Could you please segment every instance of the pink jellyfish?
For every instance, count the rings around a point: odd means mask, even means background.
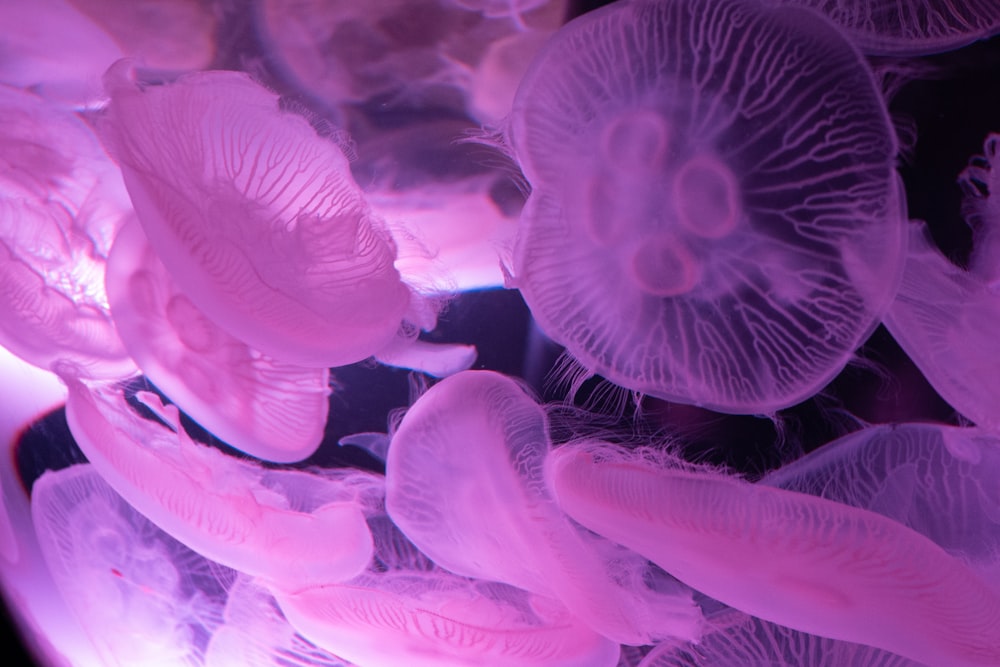
[[[237,72],[197,72],[168,85],[143,88],[131,80],[129,62],[121,61],[110,69],[104,78],[111,100],[102,133],[120,163],[126,184],[147,237],[182,293],[223,329],[269,356],[289,363],[317,367],[342,365],[362,360],[391,343],[414,298],[394,267],[395,245],[373,215],[349,172],[347,159],[336,145],[317,136],[304,118],[279,110],[278,97]]]
[[[974,233],[974,242],[968,270],[964,270],[951,262],[937,249],[922,223],[910,224],[910,246],[903,277],[897,296],[885,318],[886,327],[934,388],[954,408],[980,426],[995,430],[1000,428],[1000,345],[996,333],[1000,320],[1000,272],[997,261],[1000,250],[1000,197],[1000,183],[997,148],[1000,136],[992,135],[986,139],[983,156],[976,158],[960,177],[960,183],[966,191],[965,213]]]
[[[323,667],[351,667],[350,665],[314,645],[294,630],[282,614],[273,596],[259,583],[247,576],[239,576],[230,588],[223,613],[223,624],[213,632],[205,653],[204,667],[271,667],[275,665],[295,665]]]
[[[372,556],[372,539],[364,517],[363,501],[370,496],[362,487],[381,486],[381,480],[356,470],[352,475],[368,483],[342,486],[335,481],[329,483],[331,499],[318,507],[298,508],[280,490],[280,483],[264,483],[283,473],[270,473],[247,461],[232,458],[215,449],[192,442],[180,425],[177,408],[163,405],[155,395],[146,393],[136,396],[167,425],[143,419],[131,411],[119,389],[90,389],[72,382],[66,412],[72,434],[90,462],[119,494],[161,529],[207,558],[280,586],[295,587],[348,580],[364,570]],[[286,475],[305,476],[309,473],[290,471]]]
[[[749,483],[720,473],[686,469],[655,462],[655,454],[632,453],[597,442],[555,449],[550,460],[551,481],[563,510],[583,525],[642,554],[693,588],[750,615],[810,634],[872,646],[936,667],[985,666],[1000,662],[1000,592],[963,563],[924,536],[879,514],[808,495]]]
[[[702,616],[689,591],[680,586],[658,593],[646,585],[650,574],[647,561],[586,534],[567,521],[546,488],[543,465],[549,450],[548,423],[543,409],[512,380],[490,371],[465,371],[436,384],[410,408],[392,439],[386,462],[386,508],[389,515],[410,540],[441,567],[461,575],[502,582],[559,600],[592,628],[619,643],[640,645],[675,636],[696,639]]]
[[[298,632],[320,647],[361,667],[380,667],[384,665],[405,665],[412,667],[612,667],[618,662],[619,646],[589,629],[560,604],[509,586],[463,578],[431,566],[391,523],[375,517],[372,523],[378,566],[345,584],[302,588],[294,592],[278,591],[275,596],[283,614]]]
[[[280,362],[256,351],[221,329],[202,313],[184,294],[180,293],[147,242],[140,226],[132,221],[118,235],[109,258],[106,281],[113,319],[121,338],[143,373],[199,424],[230,445],[262,459],[279,462],[298,461],[311,455],[321,443],[328,412],[329,372],[326,368],[304,368]]]
[[[630,0],[590,12],[560,29],[532,64],[516,95],[508,136],[533,191],[523,213],[513,259],[514,280],[543,330],[565,348],[584,368],[628,389],[725,412],[768,413],[808,398],[833,378],[876,325],[895,292],[904,252],[903,215],[894,168],[896,143],[881,97],[863,60],[839,32],[811,12],[789,8],[774,10],[744,0]]]
[[[64,374],[94,378],[118,378],[132,373],[135,369],[112,324],[104,286],[105,258],[129,204],[120,177],[88,126],[73,114],[22,91],[0,86],[0,311],[0,345],[38,367]]]
[[[867,0],[863,2],[852,0],[764,0],[772,5],[809,7],[825,15],[843,28],[865,53],[875,55],[927,55],[952,50],[1000,32],[1000,13],[994,0]]]
[[[35,482],[32,494],[32,516],[42,553],[60,592],[89,635],[105,665],[178,665],[194,667],[201,664],[204,651],[203,637],[214,630],[224,601],[211,593],[218,590],[216,574],[220,569],[156,528],[112,490],[91,465],[82,464],[56,472],[47,472]]]

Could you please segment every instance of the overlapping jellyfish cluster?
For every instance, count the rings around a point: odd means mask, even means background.
[[[6,371],[0,430],[9,454],[0,472],[0,580],[23,635],[44,664],[96,665],[454,667],[995,667],[1000,664],[1000,300],[1000,135],[991,134],[951,177],[971,239],[966,257],[941,250],[924,221],[909,218],[906,171],[921,138],[890,103],[917,80],[951,75],[936,55],[1000,34],[1000,8],[994,0],[621,0],[595,8],[560,0],[43,0],[9,0],[0,5],[0,341]],[[867,364],[868,382],[878,384],[881,365],[861,352],[876,331],[890,331],[915,375],[951,406],[939,420],[851,416],[828,398],[835,380]],[[512,294],[532,317],[520,379],[494,353],[522,341],[455,327],[474,298],[498,308],[498,294]],[[689,445],[727,420],[771,460],[739,470],[718,440],[699,452]],[[12,465],[45,458],[27,434],[66,427],[75,448],[55,465]],[[826,405],[828,429],[809,448],[796,409]],[[409,399],[378,392],[385,372],[408,386]],[[17,440],[25,424],[52,407],[59,410]],[[352,428],[359,413],[374,413],[375,428]],[[883,378],[882,394],[905,392]],[[330,451],[356,454],[328,464]]]

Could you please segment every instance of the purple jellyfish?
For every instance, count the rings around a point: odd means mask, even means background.
[[[906,56],[933,54],[955,49],[1000,32],[1000,10],[995,0],[866,0],[862,2],[855,0],[764,0],[771,5],[809,7],[825,15],[844,29],[866,54]]]
[[[990,135],[985,142],[983,155],[973,159],[958,181],[965,191],[964,211],[966,219],[973,231],[973,246],[967,271],[949,261],[933,243],[923,223],[910,224],[910,246],[899,291],[884,320],[886,327],[934,388],[955,409],[980,426],[994,430],[1000,429],[1000,340],[995,333],[1000,323],[1000,232],[1000,196],[1000,168],[997,151],[1000,135]]]
[[[769,413],[808,398],[834,377],[876,325],[895,292],[904,252],[903,215],[894,168],[896,145],[881,96],[864,61],[835,28],[805,9],[769,10],[755,2],[738,0],[630,1],[616,3],[585,15],[559,30],[532,64],[516,95],[508,136],[533,191],[523,213],[513,260],[514,279],[540,326],[586,369],[628,389],[726,412]]]

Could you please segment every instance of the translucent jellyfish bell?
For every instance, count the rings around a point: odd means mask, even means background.
[[[278,97],[239,72],[198,72],[169,85],[141,88],[130,79],[130,64],[123,60],[109,70],[104,80],[111,100],[102,134],[121,164],[126,184],[147,237],[182,292],[222,328],[265,354],[289,363],[315,367],[342,365],[362,360],[386,346],[395,337],[413,296],[394,267],[395,245],[375,219],[351,175],[346,157],[336,145],[317,136],[305,119],[279,110]]]
[[[35,482],[32,493],[32,516],[42,553],[59,590],[87,632],[106,665],[201,666],[208,635],[221,623],[223,600],[215,576],[220,569],[161,531],[124,501],[90,465],[79,465],[56,472],[48,472]]]
[[[258,458],[278,462],[298,461],[309,457],[322,441],[329,408],[329,371],[325,368],[304,368],[277,361],[250,348],[214,324],[177,288],[135,221],[120,230],[108,260],[107,287],[114,323],[131,355],[146,376],[192,418],[223,441]]]
[[[909,226],[909,250],[899,291],[884,320],[886,327],[934,388],[954,408],[981,427],[1000,430],[1000,341],[996,334],[1000,321],[1000,194],[1000,165],[998,161],[998,135],[990,135],[985,142],[983,155],[975,157],[958,179],[965,192],[964,211],[966,219],[973,231],[973,246],[967,271],[951,262],[935,245],[923,223],[915,222]]]
[[[902,206],[894,173],[895,139],[881,97],[863,60],[836,29],[809,11],[786,8],[772,10],[741,0],[634,1],[616,3],[585,15],[559,30],[543,49],[520,84],[510,121],[509,138],[533,192],[522,215],[513,261],[514,280],[543,330],[568,350],[583,367],[629,389],[727,412],[761,413],[787,407],[815,393],[841,369],[876,324],[896,289],[904,247]]]
[[[262,579],[274,586],[296,587],[350,579],[365,569],[371,557],[373,547],[360,496],[332,500],[307,511],[298,511],[280,491],[280,479],[270,486],[264,481],[272,476],[261,467],[192,441],[181,427],[176,407],[163,405],[155,395],[141,393],[139,397],[167,426],[141,418],[132,412],[120,391],[106,388],[91,390],[77,383],[70,384],[66,412],[70,430],[89,461],[124,499],[168,534],[209,559]],[[355,477],[370,479],[368,474],[353,470]]]
[[[300,634],[318,646],[361,667],[393,665],[423,667],[613,667],[618,662],[619,646],[586,626],[561,604],[507,585],[464,578],[434,567],[395,527],[384,515],[375,515],[370,523],[377,548],[374,564],[366,573],[342,585],[307,587],[292,592],[280,591],[274,595],[283,614]]]
[[[88,126],[73,114],[22,91],[0,86],[0,311],[0,345],[38,367],[84,377],[115,378],[134,372],[134,366],[118,337],[110,317],[104,285],[105,257],[129,206],[120,176]]]
[[[957,48],[1000,32],[1000,13],[994,0],[867,0],[863,2],[848,0],[766,0],[769,4],[802,6],[817,10],[844,28],[851,38],[866,54],[911,56],[939,53]]]
[[[879,513],[927,537],[1000,588],[1000,461],[1000,437],[978,428],[961,428],[936,424],[900,424],[872,426],[844,436],[766,475],[760,483],[817,496]]]
[[[698,645],[664,642],[657,646],[639,663],[637,667],[847,667],[923,667],[925,663],[919,663],[889,652],[867,646],[810,635],[758,619],[726,608],[709,620],[716,630],[706,635]]]
[[[657,464],[641,454],[596,443],[558,448],[551,454],[550,477],[561,507],[580,524],[645,556],[690,586],[745,613],[803,632],[884,649],[934,667],[993,666],[1000,660],[1000,592],[973,570],[926,537],[879,514],[813,496],[752,484],[715,472],[683,469]]]
[[[391,442],[386,463],[386,510],[407,537],[440,566],[457,574],[505,583],[559,600],[593,629],[617,642],[641,646],[669,637],[698,638],[702,615],[685,586],[657,593],[645,583],[651,575],[647,561],[602,540],[596,540],[567,521],[545,486],[544,463],[550,447],[544,410],[511,379],[490,371],[466,371],[441,381],[420,398],[406,414]]]

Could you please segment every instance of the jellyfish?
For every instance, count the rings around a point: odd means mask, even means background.
[[[647,452],[628,452],[595,441],[555,449],[550,458],[550,479],[561,507],[580,524],[645,556],[684,583],[740,611],[798,631],[882,649],[934,667],[994,665],[1000,661],[1000,590],[925,536],[879,514],[813,496],[750,483],[718,472],[670,466]]]
[[[191,302],[223,329],[263,353],[287,363],[316,367],[338,366],[363,360],[392,342],[415,296],[394,269],[395,245],[371,212],[349,171],[346,158],[336,145],[317,136],[304,118],[280,111],[277,97],[241,73],[216,71],[191,74],[169,85],[143,88],[130,80],[130,64],[124,60],[111,68],[104,79],[111,101],[101,132],[122,167],[125,182],[146,236],[180,290]]]
[[[918,663],[897,655],[871,647],[802,633],[725,608],[711,619],[711,623],[720,629],[707,634],[697,646],[668,641],[657,646],[639,663],[638,667],[843,667],[849,665],[861,667],[923,667],[923,663]]]
[[[70,385],[66,413],[71,432],[89,461],[122,497],[165,532],[207,558],[250,575],[260,577],[277,587],[293,587],[348,580],[364,570],[372,555],[372,543],[361,502],[370,494],[359,491],[303,511],[297,510],[280,490],[282,473],[266,471],[248,461],[239,460],[191,440],[181,427],[176,407],[163,405],[157,396],[144,391],[136,396],[164,424],[147,420],[132,412],[119,388],[87,388],[75,382]],[[357,470],[353,475],[368,482],[367,486],[380,485],[382,480]],[[300,478],[308,473],[288,470],[287,475]]]
[[[243,574],[235,580],[229,591],[223,615],[224,623],[214,631],[205,653],[205,667],[270,667],[274,665],[284,665],[288,667],[351,667],[350,665],[312,644],[295,631],[281,613],[273,596],[261,585]]]
[[[376,545],[375,564],[359,577],[342,584],[301,588],[295,592],[279,591],[274,595],[282,612],[294,628],[312,643],[361,667],[379,667],[383,665],[411,665],[415,667],[532,667],[613,667],[618,661],[619,645],[593,632],[561,604],[510,586],[459,577],[430,564],[389,521],[376,515],[371,525]]]
[[[872,426],[842,437],[766,475],[760,483],[824,498],[881,514],[925,536],[977,572],[986,580],[1000,586],[1000,485],[1000,439],[993,433],[980,429],[915,423]]]
[[[560,600],[593,629],[621,644],[643,645],[668,637],[697,638],[701,616],[688,591],[680,586],[659,593],[646,585],[651,575],[646,560],[582,533],[567,521],[546,489],[543,464],[549,449],[548,423],[543,409],[513,380],[491,371],[465,371],[437,384],[412,405],[392,438],[386,462],[386,512],[412,542],[440,566],[460,575],[502,582]]]
[[[1000,237],[997,233],[1000,217],[996,194],[1000,189],[996,168],[998,135],[990,135],[985,142],[983,155],[975,158],[958,180],[965,193],[964,210],[966,220],[973,229],[973,246],[967,271],[952,263],[938,250],[923,223],[916,221],[910,225],[909,246],[902,283],[884,322],[892,335],[938,393],[960,413],[982,427],[995,430],[1000,427],[1000,414],[996,408],[1000,395],[1000,355],[995,330],[1000,318],[1000,298],[997,294],[1000,278],[997,261]]]
[[[979,39],[984,39],[1000,32],[1000,13],[994,0],[868,0],[864,2],[845,0],[764,0],[770,5],[808,7],[823,14],[842,27],[863,52],[872,55],[914,56],[940,53],[961,47]]]
[[[875,327],[895,292],[904,251],[902,203],[894,170],[895,141],[881,97],[863,60],[836,30],[811,12],[789,8],[774,10],[739,0],[620,1],[580,17],[559,30],[531,65],[515,98],[507,136],[533,191],[522,214],[513,259],[513,285],[519,288],[539,325],[585,369],[633,391],[730,413],[769,413],[808,398],[834,377]]]
[[[218,593],[216,571],[210,563],[158,529],[115,493],[91,465],[81,464],[56,472],[47,472],[35,482],[32,493],[32,518],[44,557],[59,590],[88,633],[105,665],[201,665],[208,637],[221,620],[223,598]]]
[[[133,221],[120,230],[109,258],[106,283],[114,323],[133,359],[148,378],[187,414],[218,438],[247,453],[269,461],[284,462],[303,460],[315,451],[322,440],[329,407],[330,379],[327,368],[305,368],[283,363],[258,352],[219,328],[179,291],[146,240],[140,226]]]
[[[0,86],[0,308],[5,314],[0,321],[0,345],[37,367],[79,377],[116,378],[132,374],[136,368],[124,349],[111,320],[104,285],[105,259],[112,240],[129,208],[120,177],[89,127],[73,114],[26,92]]]
[[[192,70],[208,67],[215,54],[215,37],[217,18],[208,4],[198,0],[173,0],[167,3],[160,0],[69,0],[70,4],[110,35],[125,55],[139,59],[143,67],[158,70]],[[115,58],[104,63],[101,72],[114,62]]]
[[[112,38],[84,15],[67,0],[6,0],[0,4],[0,70],[0,83],[33,90],[45,98],[68,104],[84,106],[94,103],[101,98],[101,76],[108,66],[124,55]]]

